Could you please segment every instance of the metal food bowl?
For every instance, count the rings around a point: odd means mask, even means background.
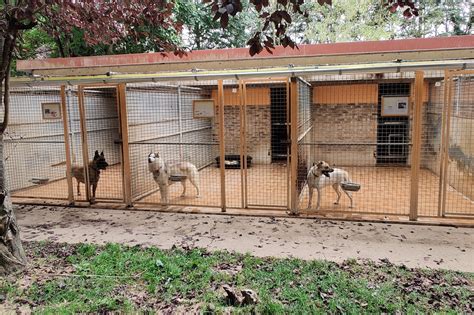
[[[38,185],[45,184],[48,182],[49,182],[49,178],[41,178],[33,177],[35,178],[31,178],[29,181],[34,184]]]
[[[344,182],[340,184],[343,190],[356,192],[360,190],[361,186],[360,184],[348,182]]]

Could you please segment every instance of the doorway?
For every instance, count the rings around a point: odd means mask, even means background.
[[[288,155],[288,136],[287,113],[287,87],[272,87],[270,90],[270,104],[271,126],[271,162],[283,162],[287,161]]]

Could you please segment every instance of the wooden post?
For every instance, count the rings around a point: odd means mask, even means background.
[[[74,200],[72,175],[71,171],[72,169],[70,146],[69,135],[68,116],[67,114],[66,99],[65,87],[63,84],[61,87],[61,107],[63,123],[64,134],[64,138],[66,161],[66,176],[68,188],[68,200],[69,204],[74,204]]]
[[[286,178],[287,186],[287,209],[291,211],[291,158],[290,160],[291,152],[291,147],[289,144],[291,143],[290,138],[291,133],[290,114],[290,106],[291,102],[290,89],[290,82],[289,78],[285,78],[286,94],[286,117],[287,141],[287,145],[286,149],[287,157],[286,161],[287,163],[287,170]]]
[[[126,101],[126,84],[118,84],[117,90],[119,105],[120,126],[121,130],[121,142],[122,152],[123,184],[123,188],[124,202],[128,207],[132,206],[131,178],[130,153],[129,147],[128,126],[127,110]]]
[[[442,108],[442,122],[440,140],[440,163],[438,197],[438,216],[442,217],[443,213],[442,209],[443,207],[443,192],[444,170],[444,161],[446,141],[445,136],[446,126],[446,122],[448,102],[449,80],[449,70],[445,70],[444,79],[443,107]]]
[[[86,116],[84,102],[84,90],[83,86],[78,86],[78,98],[80,118],[82,148],[83,158],[84,176],[85,182],[86,200],[90,202],[91,193],[90,189],[89,174],[89,161],[88,144],[87,137]]]
[[[221,206],[222,212],[226,212],[226,204],[225,169],[225,150],[224,119],[224,93],[223,80],[218,80],[218,101],[217,103],[219,119],[219,137],[220,159],[220,172],[221,194]]]
[[[447,185],[449,172],[448,167],[449,153],[450,131],[451,120],[452,104],[452,89],[453,77],[449,72],[448,74],[447,90],[447,94],[446,101],[447,99],[446,114],[446,118],[444,136],[444,156],[442,162],[443,166],[442,183],[441,216],[445,217],[446,209],[446,201]]]
[[[298,153],[298,145],[297,141],[298,137],[297,131],[298,133],[298,96],[297,79],[292,76],[290,86],[290,137],[291,141],[290,160],[291,173],[290,178],[291,203],[291,207],[290,212],[293,214],[298,214],[298,207],[297,184]]]
[[[424,87],[424,75],[423,71],[416,71],[415,76],[415,87],[413,117],[413,136],[412,143],[413,141],[411,168],[411,182],[410,205],[409,219],[413,221],[417,220],[418,214],[419,179],[421,151],[421,136],[423,99]]]

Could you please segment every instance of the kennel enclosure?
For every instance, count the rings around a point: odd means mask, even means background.
[[[92,158],[96,150],[105,154],[109,167],[101,172],[96,201],[103,204],[115,203],[141,208],[161,208],[159,189],[147,167],[147,154],[158,151],[166,163],[189,162],[198,168],[202,197],[196,198],[194,189],[189,183],[184,197],[179,182],[170,186],[170,206],[215,209],[245,209],[248,213],[268,210],[310,215],[359,217],[366,215],[416,220],[426,218],[474,218],[474,138],[473,121],[474,95],[473,70],[457,70],[472,66],[471,61],[383,63],[329,66],[276,68],[257,71],[239,70],[126,75],[118,75],[108,78],[67,80],[18,82],[12,89],[12,120],[4,144],[7,174],[14,200],[34,202],[49,199],[78,203],[91,201],[91,191],[81,183],[81,196],[77,194],[76,183],[69,170],[74,166],[85,166]],[[340,204],[334,205],[336,193],[331,186],[323,189],[321,210],[307,209],[308,193],[306,178],[309,168],[320,159],[347,171],[353,182],[361,185],[360,191],[353,193],[355,207],[349,210],[347,197],[342,196]],[[35,156],[28,163],[14,156]],[[50,113],[58,108],[59,118]]]

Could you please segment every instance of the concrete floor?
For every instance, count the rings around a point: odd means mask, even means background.
[[[330,211],[360,213],[364,212],[377,214],[408,215],[410,203],[410,169],[393,167],[344,167],[349,173],[353,181],[362,185],[360,191],[353,193],[355,208],[349,209],[349,200],[344,194],[339,205],[334,205],[336,194],[330,186],[323,189],[321,211]],[[287,177],[287,166],[283,164],[268,164],[266,165],[254,165],[247,170],[247,187],[248,205],[271,207],[287,207],[288,186]],[[202,197],[197,199],[195,189],[188,183],[187,194],[185,198],[181,197],[182,187],[180,183],[173,184],[170,189],[170,203],[178,205],[207,206],[219,207],[221,203],[220,174],[218,167],[210,166],[200,171],[200,177]],[[419,216],[437,216],[439,179],[435,174],[428,170],[423,169],[420,173],[419,202]],[[122,177],[119,164],[102,172],[97,192],[97,200],[121,200],[123,195],[122,190]],[[47,184],[33,187],[12,193],[14,197],[59,198],[67,199],[67,183],[65,179]],[[241,170],[225,170],[226,178],[226,202],[228,207],[241,208],[242,201]],[[448,186],[447,197],[447,205],[451,211],[464,215],[474,215],[474,202],[453,188]],[[160,204],[160,191],[155,191],[138,201],[147,204]],[[300,195],[300,209],[307,209],[307,186]],[[75,179],[74,181],[75,200],[85,200],[84,185],[81,185],[82,196],[77,196]],[[316,197],[313,201],[313,207],[316,207]]]

